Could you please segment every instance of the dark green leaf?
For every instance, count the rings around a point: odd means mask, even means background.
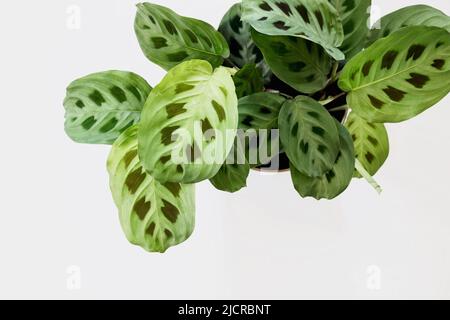
[[[75,141],[80,143],[103,144],[112,144],[120,135],[126,129],[139,121],[143,106],[151,90],[149,84],[142,78],[134,73],[122,71],[109,71],[92,74],[72,82],[67,89],[67,94],[64,102],[65,112],[65,130],[69,137]]]
[[[291,174],[294,186],[298,193],[303,197],[312,197],[319,200],[322,199],[333,199],[342,193],[349,185],[353,176],[355,165],[354,148],[350,135],[343,125],[336,121],[335,122],[338,129],[340,142],[340,149],[332,169],[320,176],[315,178],[307,176],[296,169],[295,166],[291,165]]]
[[[344,53],[348,61],[350,59],[355,55],[361,51],[364,47],[366,38],[369,31],[370,17],[370,12],[372,1],[370,0],[330,0],[336,9],[342,21],[344,33],[344,41],[340,48]]]
[[[246,156],[251,167],[256,167],[268,163],[280,151],[279,140],[279,134],[272,129],[278,129],[278,117],[281,108],[286,99],[280,95],[275,93],[264,92],[251,95],[240,99],[238,107],[239,111],[239,128],[245,130],[245,144]]]
[[[209,180],[218,190],[233,193],[238,191],[247,186],[247,179],[249,175],[250,171],[250,166],[247,161],[245,155],[244,144],[244,140],[237,137],[234,146],[227,159],[219,171],[214,177]]]
[[[315,177],[320,177],[327,172],[332,169],[339,152],[339,139],[338,130],[335,124],[335,120],[321,104],[309,97],[300,96],[292,100],[287,101],[282,107],[279,118],[279,124],[281,140],[284,149],[290,161],[299,171],[308,176]]]
[[[135,22],[135,31],[141,47],[147,58],[165,69],[169,70],[183,61],[194,59],[200,59],[208,61],[215,67],[222,65],[223,59],[229,57],[229,48],[223,36],[210,25],[202,21],[191,18],[181,16],[169,9],[155,4],[145,3],[137,4],[138,10]]]
[[[264,80],[262,77],[260,69],[257,68],[255,64],[247,64],[240,70],[234,75],[233,79],[235,84],[237,97],[241,98],[255,93],[262,92],[264,88]]]
[[[242,15],[240,2],[237,4],[233,5],[223,18],[220,24],[219,30],[225,38],[230,48],[230,56],[227,61],[231,62],[232,65],[242,69],[246,64],[256,64],[266,83],[270,80],[271,73],[270,69],[264,60],[262,54],[253,41],[251,35],[251,26],[247,23],[242,21],[241,17]]]
[[[276,76],[295,89],[304,93],[314,93],[321,90],[327,85],[328,79],[332,64],[331,58],[326,53],[321,46],[301,38],[281,36],[268,36],[253,30],[252,34],[254,41],[262,51],[266,61]]]

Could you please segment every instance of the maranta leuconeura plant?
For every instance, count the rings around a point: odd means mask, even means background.
[[[64,105],[66,111],[65,128],[67,135],[77,143],[110,144],[112,148],[107,164],[113,198],[118,208],[121,225],[128,240],[150,252],[162,252],[186,240],[193,233],[195,222],[195,183],[209,179],[218,190],[234,193],[245,187],[250,170],[289,170],[295,190],[303,197],[332,200],[346,190],[353,178],[364,178],[379,190],[373,177],[383,165],[389,155],[389,140],[385,124],[405,121],[422,113],[445,97],[450,89],[450,17],[437,9],[423,5],[410,6],[389,14],[370,27],[371,0],[243,0],[230,8],[217,28],[197,19],[182,16],[167,8],[149,3],[138,4],[134,28],[142,51],[149,60],[166,70],[168,74],[153,88],[140,76],[128,71],[109,71],[88,75],[69,84]]]

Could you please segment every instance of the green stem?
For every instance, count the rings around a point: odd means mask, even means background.
[[[226,63],[230,65],[234,68],[240,69],[239,68],[239,67],[228,58],[224,60]]]
[[[382,193],[382,189],[381,187],[376,181],[367,171],[363,166],[361,162],[357,159],[356,158],[355,167],[358,172],[380,195]]]
[[[327,111],[331,112],[346,111],[349,109],[348,105],[343,105],[345,106],[342,106],[330,109],[330,110]]]
[[[333,66],[333,68],[331,76],[331,82],[334,82],[337,78],[337,74],[339,67],[339,62],[335,62]]]
[[[332,97],[331,97],[325,100],[320,101],[320,102],[322,105],[326,105],[334,101],[347,94],[346,92],[343,92],[336,96]]]
[[[278,94],[288,99],[293,99],[293,97],[287,94],[283,93],[278,90],[268,89],[264,90],[269,93],[273,93]]]

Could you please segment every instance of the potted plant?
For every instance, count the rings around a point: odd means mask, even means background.
[[[129,241],[151,252],[164,252],[170,247],[185,241],[193,232],[195,221],[195,183],[208,179],[221,191],[235,192],[244,187],[250,170],[290,170],[294,187],[303,198],[332,199],[343,193],[353,178],[364,177],[379,190],[373,178],[388,157],[389,143],[385,124],[405,121],[422,113],[446,96],[450,89],[450,18],[439,10],[423,5],[406,7],[383,17],[373,29],[368,25],[371,0],[342,1],[338,0],[244,0],[228,10],[217,30],[203,21],[181,16],[166,7],[148,3],[138,4],[135,25],[136,35],[143,52],[148,59],[169,72],[154,89],[139,75],[124,71],[109,71],[88,75],[69,84],[64,104],[66,112],[65,129],[70,138],[79,143],[113,144],[107,164],[113,198],[119,210],[121,224]]]

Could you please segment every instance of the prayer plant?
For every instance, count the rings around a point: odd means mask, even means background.
[[[193,231],[195,223],[195,183],[209,179],[214,186],[222,191],[235,192],[245,187],[250,170],[290,170],[294,187],[303,198],[332,199],[343,193],[353,178],[366,178],[375,188],[380,189],[373,178],[388,157],[389,143],[385,124],[405,121],[423,112],[445,97],[450,89],[450,18],[439,10],[423,5],[409,6],[385,16],[371,28],[369,24],[371,0],[244,0],[229,9],[217,30],[206,22],[182,16],[165,7],[148,3],[138,4],[135,25],[137,38],[145,57],[169,72],[154,89],[141,76],[125,71],[107,71],[86,76],[69,84],[64,104],[66,112],[65,129],[70,138],[79,143],[113,144],[107,164],[113,198],[118,208],[122,227],[129,241],[151,252],[162,252],[186,240]]]

